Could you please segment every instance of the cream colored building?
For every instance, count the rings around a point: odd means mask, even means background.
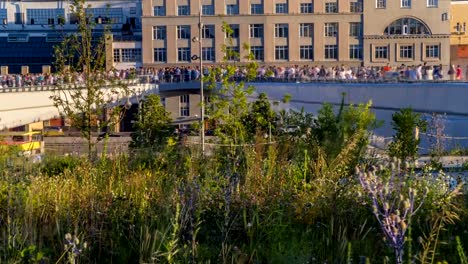
[[[218,63],[224,61],[224,54],[220,46],[226,45],[240,51],[242,62],[249,51],[243,49],[244,44],[248,44],[257,61],[267,64],[359,65],[363,63],[367,65],[403,64],[414,65],[424,63],[449,65],[449,22],[450,0],[259,0],[200,0],[202,4],[203,24],[202,57],[206,63]],[[197,63],[191,56],[199,54],[198,41],[193,37],[198,37],[199,0],[148,0],[143,2],[142,32],[143,36],[143,67],[154,67]],[[232,42],[227,39],[222,29],[223,22],[229,24],[234,30]]]
[[[204,30],[203,49],[203,58],[208,63],[215,63],[222,62],[225,57],[220,46],[227,45],[240,52],[241,61],[245,61],[244,57],[249,51],[243,49],[244,44],[250,45],[251,52],[255,55],[256,60],[269,64],[293,63],[297,64],[328,63],[336,64],[336,62],[352,64],[359,64],[362,59],[361,37],[362,33],[362,2],[355,0],[322,1],[304,0],[201,0],[202,6]],[[198,42],[191,40],[199,35],[198,18],[200,7],[198,0],[149,0],[143,2],[143,66],[148,67],[154,66],[195,63],[189,59],[194,55],[199,55],[199,49]],[[234,31],[232,38],[232,43],[226,38],[222,28],[223,22],[229,24]],[[351,44],[354,51],[351,57],[350,50]]]
[[[464,73],[465,79],[468,74],[468,33],[467,29],[468,23],[468,1],[452,1],[451,8],[451,20],[450,29],[451,35],[450,39],[451,49],[451,60],[452,64],[458,65],[462,65]]]
[[[364,47],[364,65],[384,65],[388,63],[392,65],[416,65],[421,63],[449,65],[450,56],[449,40],[450,14],[450,0],[367,0],[364,4],[363,22],[364,28],[364,35],[363,39]]]

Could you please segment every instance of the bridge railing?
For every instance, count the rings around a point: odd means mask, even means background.
[[[40,85],[22,86],[18,87],[6,86],[2,88],[0,86],[0,93],[4,93],[25,92],[33,92],[52,91],[56,90],[60,85],[60,87],[65,89],[70,88],[68,89],[73,89],[77,88],[76,84],[55,84],[53,85]],[[139,78],[136,78],[132,79],[118,80],[117,83],[110,81],[105,83],[107,84],[103,87],[112,87],[118,85],[120,84],[118,83],[122,83],[125,85],[132,85],[145,84],[145,82],[141,82]],[[85,87],[83,83],[81,87]],[[78,88],[80,85],[80,83],[78,83]]]
[[[242,76],[229,78],[229,80],[235,82],[280,83],[358,83],[447,83],[456,82],[454,83],[466,82],[461,80],[435,79],[431,80],[423,79],[414,79],[403,77],[391,73],[385,76],[350,79],[343,79],[338,77],[300,76],[299,75],[291,76],[273,77],[259,76],[252,79],[248,79]],[[200,82],[200,78],[194,78],[190,75],[182,75],[178,76],[172,75],[161,78],[154,75],[139,75],[140,82],[143,83],[164,84],[191,83]],[[221,81],[221,76],[216,80]]]

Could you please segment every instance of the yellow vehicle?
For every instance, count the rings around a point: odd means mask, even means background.
[[[43,139],[41,131],[34,131],[32,132],[0,132],[0,145],[9,146],[17,146],[23,155],[37,154],[41,152],[41,150]]]

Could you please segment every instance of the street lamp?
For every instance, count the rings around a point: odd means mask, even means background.
[[[199,56],[200,78],[200,96],[201,108],[200,112],[201,122],[201,135],[202,155],[206,154],[205,153],[205,125],[204,114],[205,110],[204,93],[203,72],[203,65],[202,44],[202,32],[203,28],[202,19],[202,4],[201,0],[199,0],[199,24],[198,22],[199,30]]]
[[[205,125],[204,121],[205,116],[204,111],[205,113],[204,91],[203,72],[203,58],[202,51],[203,53],[202,38],[203,34],[202,33],[203,29],[202,18],[202,5],[201,0],[199,0],[199,21],[198,25],[199,29],[199,36],[192,38],[192,42],[198,42],[199,46],[199,55],[194,55],[190,58],[193,60],[199,60],[200,78],[200,112],[201,128],[200,137],[202,148],[202,154],[205,155]]]

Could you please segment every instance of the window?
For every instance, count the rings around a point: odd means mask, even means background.
[[[383,9],[387,8],[386,7],[386,0],[376,0],[376,8]]]
[[[311,45],[303,45],[305,46],[300,46],[300,59],[303,60],[313,60],[313,46]]]
[[[377,46],[379,47],[375,47],[375,53],[374,55],[375,59],[388,59],[388,47],[386,46]]]
[[[263,4],[251,4],[251,14],[262,14],[264,13]]]
[[[350,4],[350,12],[353,13],[358,13],[363,12],[363,10],[362,1],[360,0],[356,0],[358,1],[351,1]]]
[[[263,61],[264,59],[264,50],[263,46],[251,46],[250,51],[253,56],[254,61],[255,60],[258,60]]]
[[[411,6],[411,0],[401,0],[401,7],[404,8],[410,8]]]
[[[275,24],[275,37],[278,38],[288,38],[288,24]]]
[[[402,45],[399,47],[400,51],[400,59],[413,59],[414,52],[413,51],[413,46],[411,45]]]
[[[122,61],[120,59],[120,49],[114,49],[113,52],[113,60],[114,62],[118,62]]]
[[[226,14],[229,15],[235,15],[239,14],[239,5],[237,4],[230,4],[226,5]]]
[[[185,62],[190,61],[191,55],[191,53],[190,48],[178,48],[178,61],[181,62]]]
[[[52,9],[54,8],[46,9],[42,9],[37,8],[33,9],[28,9],[26,10],[27,20],[29,24],[37,24],[41,25],[54,24],[56,20],[57,22],[59,17],[65,17],[65,10],[63,9]]]
[[[276,46],[275,49],[275,60],[288,60],[289,58],[289,53],[288,46]]]
[[[287,14],[288,12],[288,3],[277,3],[275,8],[276,14]]]
[[[263,24],[251,24],[250,27],[250,38],[263,38],[264,33],[263,32]]]
[[[325,36],[328,37],[335,37],[337,36],[338,28],[338,23],[325,23]]]
[[[186,104],[190,103],[190,95],[188,94],[184,94],[186,95],[181,95],[180,98],[180,103]]]
[[[98,24],[119,24],[123,23],[123,9],[121,8],[86,8],[85,11],[87,16],[89,16]]]
[[[215,26],[213,25],[203,25],[202,30],[202,38],[205,39],[214,39],[215,37]]]
[[[122,49],[121,52],[121,61],[124,62],[137,62],[141,61],[141,49],[136,49],[130,48],[128,49]]]
[[[214,15],[214,5],[212,4],[208,5],[202,5],[202,14],[205,15]]]
[[[338,3],[336,2],[326,2],[325,5],[325,13],[338,13]]]
[[[229,61],[238,61],[239,59],[239,47],[237,46],[232,46],[230,47],[226,47],[225,52],[225,59]]]
[[[438,7],[438,0],[427,0],[427,7]]]
[[[190,15],[190,6],[188,5],[181,5],[179,6],[178,7],[178,16],[186,16]]]
[[[311,3],[301,3],[300,6],[300,13],[304,14],[313,13],[313,4]]]
[[[230,29],[228,33],[226,30],[225,35],[226,33],[226,38],[239,38],[239,24],[230,24],[229,27]]]
[[[300,37],[313,37],[313,24],[311,23],[301,23],[300,26]]]
[[[166,38],[166,26],[154,26],[153,29],[153,39],[156,40],[165,40]]]
[[[154,6],[154,16],[166,16],[166,7],[164,6]]]
[[[202,50],[202,60],[205,61],[215,61],[215,49],[212,47],[203,47]]]
[[[154,62],[167,62],[167,53],[166,48],[155,48],[154,51]]]
[[[177,38],[180,39],[190,39],[191,37],[190,26],[188,25],[179,25],[181,26],[177,26]]]
[[[338,59],[338,46],[336,45],[325,45],[325,59]]]
[[[418,20],[411,18],[402,18],[393,22],[385,29],[384,34],[391,35],[396,35],[419,34],[423,34],[427,35],[431,33],[430,32],[427,26]]]
[[[349,26],[350,30],[349,35],[352,36],[357,37],[362,36],[362,24],[359,22],[351,22]]]
[[[440,56],[440,46],[438,45],[426,45],[425,51],[426,57],[427,58],[438,59]]]
[[[7,10],[8,9],[1,9],[0,7],[0,23],[2,24],[6,24],[8,23]]]
[[[183,107],[180,107],[180,116],[182,117],[186,117],[190,116],[190,111],[189,107],[185,106],[181,106]]]
[[[350,50],[349,57],[351,59],[362,59],[362,49],[361,45],[350,45],[349,52]]]

